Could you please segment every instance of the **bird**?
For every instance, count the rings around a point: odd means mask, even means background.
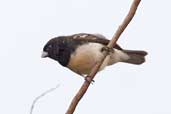
[[[99,71],[103,70],[106,66],[109,66],[119,62],[127,63],[137,65],[139,65],[145,62],[145,57],[148,53],[146,51],[138,50],[129,50],[121,48],[118,44],[114,45],[113,48],[108,48],[107,46],[110,41],[104,36],[100,34],[79,33],[70,35],[54,37],[47,42],[43,48],[42,56],[40,57],[44,58],[48,58],[47,57],[56,61],[64,67],[68,68],[72,71],[85,78],[91,71],[97,62],[101,61],[101,60],[104,56],[104,51],[107,51],[108,53],[99,70]]]

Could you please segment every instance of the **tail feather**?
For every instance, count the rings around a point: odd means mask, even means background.
[[[123,50],[129,57],[129,59],[127,60],[125,60],[122,62],[134,64],[138,65],[144,63],[145,61],[145,57],[147,54],[147,52],[145,51],[140,51],[134,50],[136,51],[132,50]]]

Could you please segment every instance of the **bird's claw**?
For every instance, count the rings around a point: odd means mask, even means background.
[[[104,52],[102,51],[106,51],[108,53],[114,53],[114,49],[106,46],[102,47],[101,51]]]
[[[93,84],[95,81],[90,79],[92,78],[90,76],[86,76],[85,79],[86,82]]]

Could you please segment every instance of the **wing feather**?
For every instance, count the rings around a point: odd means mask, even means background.
[[[75,40],[77,40],[85,42],[89,42],[100,43],[104,45],[108,45],[108,44],[110,40],[106,39],[105,36],[104,36],[100,34],[92,34],[82,33],[78,33],[80,34],[75,34],[71,36],[69,36]],[[120,49],[118,50],[123,50],[117,43],[113,48]]]

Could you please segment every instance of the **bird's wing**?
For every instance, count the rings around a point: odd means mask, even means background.
[[[73,38],[75,40],[77,40],[85,42],[89,42],[100,43],[104,45],[108,45],[108,44],[110,40],[106,39],[106,37],[100,34],[92,34],[82,33],[78,33],[80,34],[75,34],[70,37]],[[113,48],[120,49],[118,50],[123,50],[117,43]]]

